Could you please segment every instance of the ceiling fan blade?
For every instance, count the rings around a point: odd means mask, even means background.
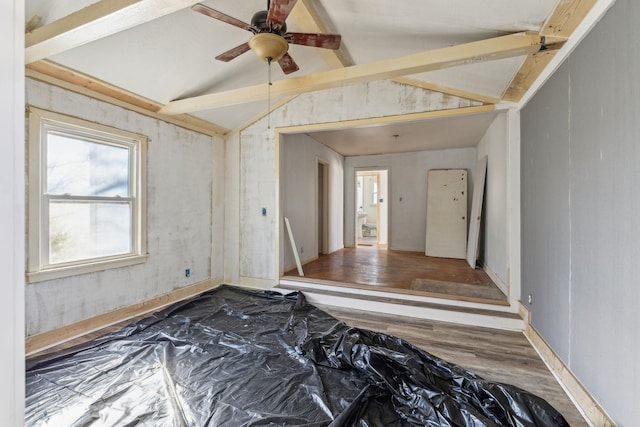
[[[282,70],[285,74],[289,74],[299,70],[298,66],[291,56],[287,53],[286,52],[278,62]]]
[[[240,55],[250,50],[248,42],[242,44],[223,53],[215,57],[216,60],[219,60],[224,62],[228,62],[234,59]]]
[[[266,22],[271,25],[278,28],[282,28],[286,20],[297,1],[298,0],[271,0]]]
[[[244,22],[220,12],[202,4],[198,3],[193,6],[192,10],[221,21],[235,26],[245,30],[250,31],[250,25]]]
[[[291,33],[285,33],[285,39],[291,43],[300,45],[330,49],[336,50],[339,49],[341,42],[341,35],[335,34],[305,33],[297,33],[293,32]]]

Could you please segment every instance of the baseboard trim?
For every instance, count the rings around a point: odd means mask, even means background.
[[[174,302],[194,296],[217,286],[213,284],[211,280],[207,280],[195,284],[179,288],[146,301],[125,307],[80,321],[49,331],[27,337],[25,341],[25,352],[27,356],[67,341],[125,320],[133,318],[142,314],[157,310]]]
[[[604,427],[615,427],[616,424],[597,401],[593,397],[579,380],[533,326],[526,321],[524,333],[527,338],[562,387],[586,420],[591,426]],[[524,305],[519,304],[527,312],[523,319],[528,320],[530,316],[529,312]]]
[[[319,259],[319,255],[315,255],[311,257],[304,260],[301,260],[301,265],[303,266]],[[297,269],[297,265],[295,264],[291,264],[293,265],[286,266],[284,267],[282,275],[285,272],[291,271]]]
[[[517,305],[518,313],[523,320],[524,320],[526,325],[530,325],[531,319],[530,312],[526,306],[520,301],[518,301],[518,307]]]

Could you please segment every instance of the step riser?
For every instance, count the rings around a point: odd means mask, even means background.
[[[442,309],[425,308],[414,306],[397,304],[331,295],[317,294],[310,290],[302,290],[308,302],[314,304],[369,311],[401,316],[419,318],[468,325],[479,326],[497,329],[516,331],[523,331],[526,323],[520,319],[512,319],[479,314],[455,312],[447,310],[445,305]],[[274,290],[278,290],[277,286]]]
[[[438,304],[443,306],[462,307],[473,309],[483,309],[508,313],[517,313],[517,309],[507,306],[480,303],[449,299],[442,299],[438,298],[414,295],[371,290],[367,290],[354,288],[342,288],[334,286],[330,286],[321,283],[305,282],[284,279],[280,279],[280,284],[282,288],[290,291],[297,290],[307,291],[320,290],[334,291],[339,290],[340,293],[353,295],[354,299],[363,298],[367,296],[392,298],[400,300]]]

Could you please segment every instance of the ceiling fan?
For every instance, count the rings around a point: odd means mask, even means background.
[[[289,74],[298,70],[298,66],[288,53],[289,43],[293,44],[337,50],[340,46],[342,36],[335,34],[305,33],[287,32],[285,21],[298,0],[267,0],[267,10],[256,12],[249,24],[199,3],[193,6],[192,10],[248,31],[255,35],[248,41],[219,55],[214,59],[227,62],[250,50],[254,51],[260,59],[268,62],[277,61],[285,74]]]

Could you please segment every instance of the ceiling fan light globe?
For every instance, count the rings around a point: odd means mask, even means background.
[[[260,33],[253,36],[249,41],[249,45],[251,49],[258,57],[260,59],[264,61],[270,61],[274,62],[279,60],[288,50],[288,42],[282,37],[278,35],[270,33]]]

